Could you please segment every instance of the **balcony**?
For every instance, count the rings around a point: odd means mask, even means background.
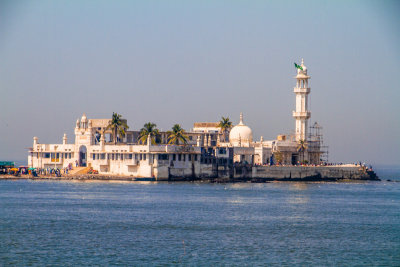
[[[98,164],[101,166],[108,166],[109,164],[109,160],[107,159],[99,159],[101,160],[97,160]]]
[[[294,89],[294,93],[298,93],[309,94],[310,92],[310,88],[299,88],[295,87]]]
[[[138,160],[133,157],[132,159],[124,159],[123,162],[125,165],[130,166],[134,166],[138,165]]]
[[[293,111],[293,117],[298,118],[306,119],[310,118],[311,114],[311,112],[309,111],[303,112],[299,112]]]

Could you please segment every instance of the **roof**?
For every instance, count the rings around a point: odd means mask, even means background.
[[[109,123],[112,120],[110,119],[91,119],[92,125],[92,127],[107,127]]]
[[[207,127],[212,127],[217,128],[219,127],[219,123],[217,122],[197,122],[195,123],[194,124],[194,128]]]
[[[104,128],[108,126],[111,120],[112,119],[90,119],[93,128]],[[121,119],[121,121],[122,121],[126,123],[127,123],[127,120],[125,119]]]

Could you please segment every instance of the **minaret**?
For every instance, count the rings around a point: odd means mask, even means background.
[[[293,116],[296,121],[296,126],[295,131],[296,141],[302,140],[306,141],[307,137],[307,133],[308,121],[312,113],[308,109],[308,94],[310,93],[310,89],[308,86],[308,81],[311,77],[307,75],[307,69],[304,64],[304,60],[302,58],[302,62],[300,66],[296,65],[297,69],[296,83],[296,87],[294,88],[294,92],[296,95],[296,108],[293,112]]]

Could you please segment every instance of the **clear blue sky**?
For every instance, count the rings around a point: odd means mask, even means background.
[[[311,121],[318,121],[324,128],[324,137],[330,152],[330,160],[336,162],[365,161],[374,164],[400,164],[400,79],[400,1],[116,1],[0,1],[0,160],[25,160],[27,156],[26,148],[32,146],[32,136],[38,136],[41,143],[61,143],[63,133],[67,133],[69,141],[73,141],[73,129],[77,118],[85,112],[89,118],[108,118],[115,111],[127,118],[130,129],[140,129],[146,121],[154,122],[165,131],[177,122],[189,130],[195,121],[218,121],[221,116],[229,116],[234,123],[238,122],[240,111],[244,113],[245,122],[253,129],[254,138],[274,139],[276,135],[293,131],[294,123],[291,113],[294,108],[294,62],[299,62],[303,56],[311,77]]]

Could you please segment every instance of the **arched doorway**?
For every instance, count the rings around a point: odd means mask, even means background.
[[[86,167],[87,165],[87,150],[86,146],[82,146],[84,145],[80,146],[79,151],[79,166]]]

